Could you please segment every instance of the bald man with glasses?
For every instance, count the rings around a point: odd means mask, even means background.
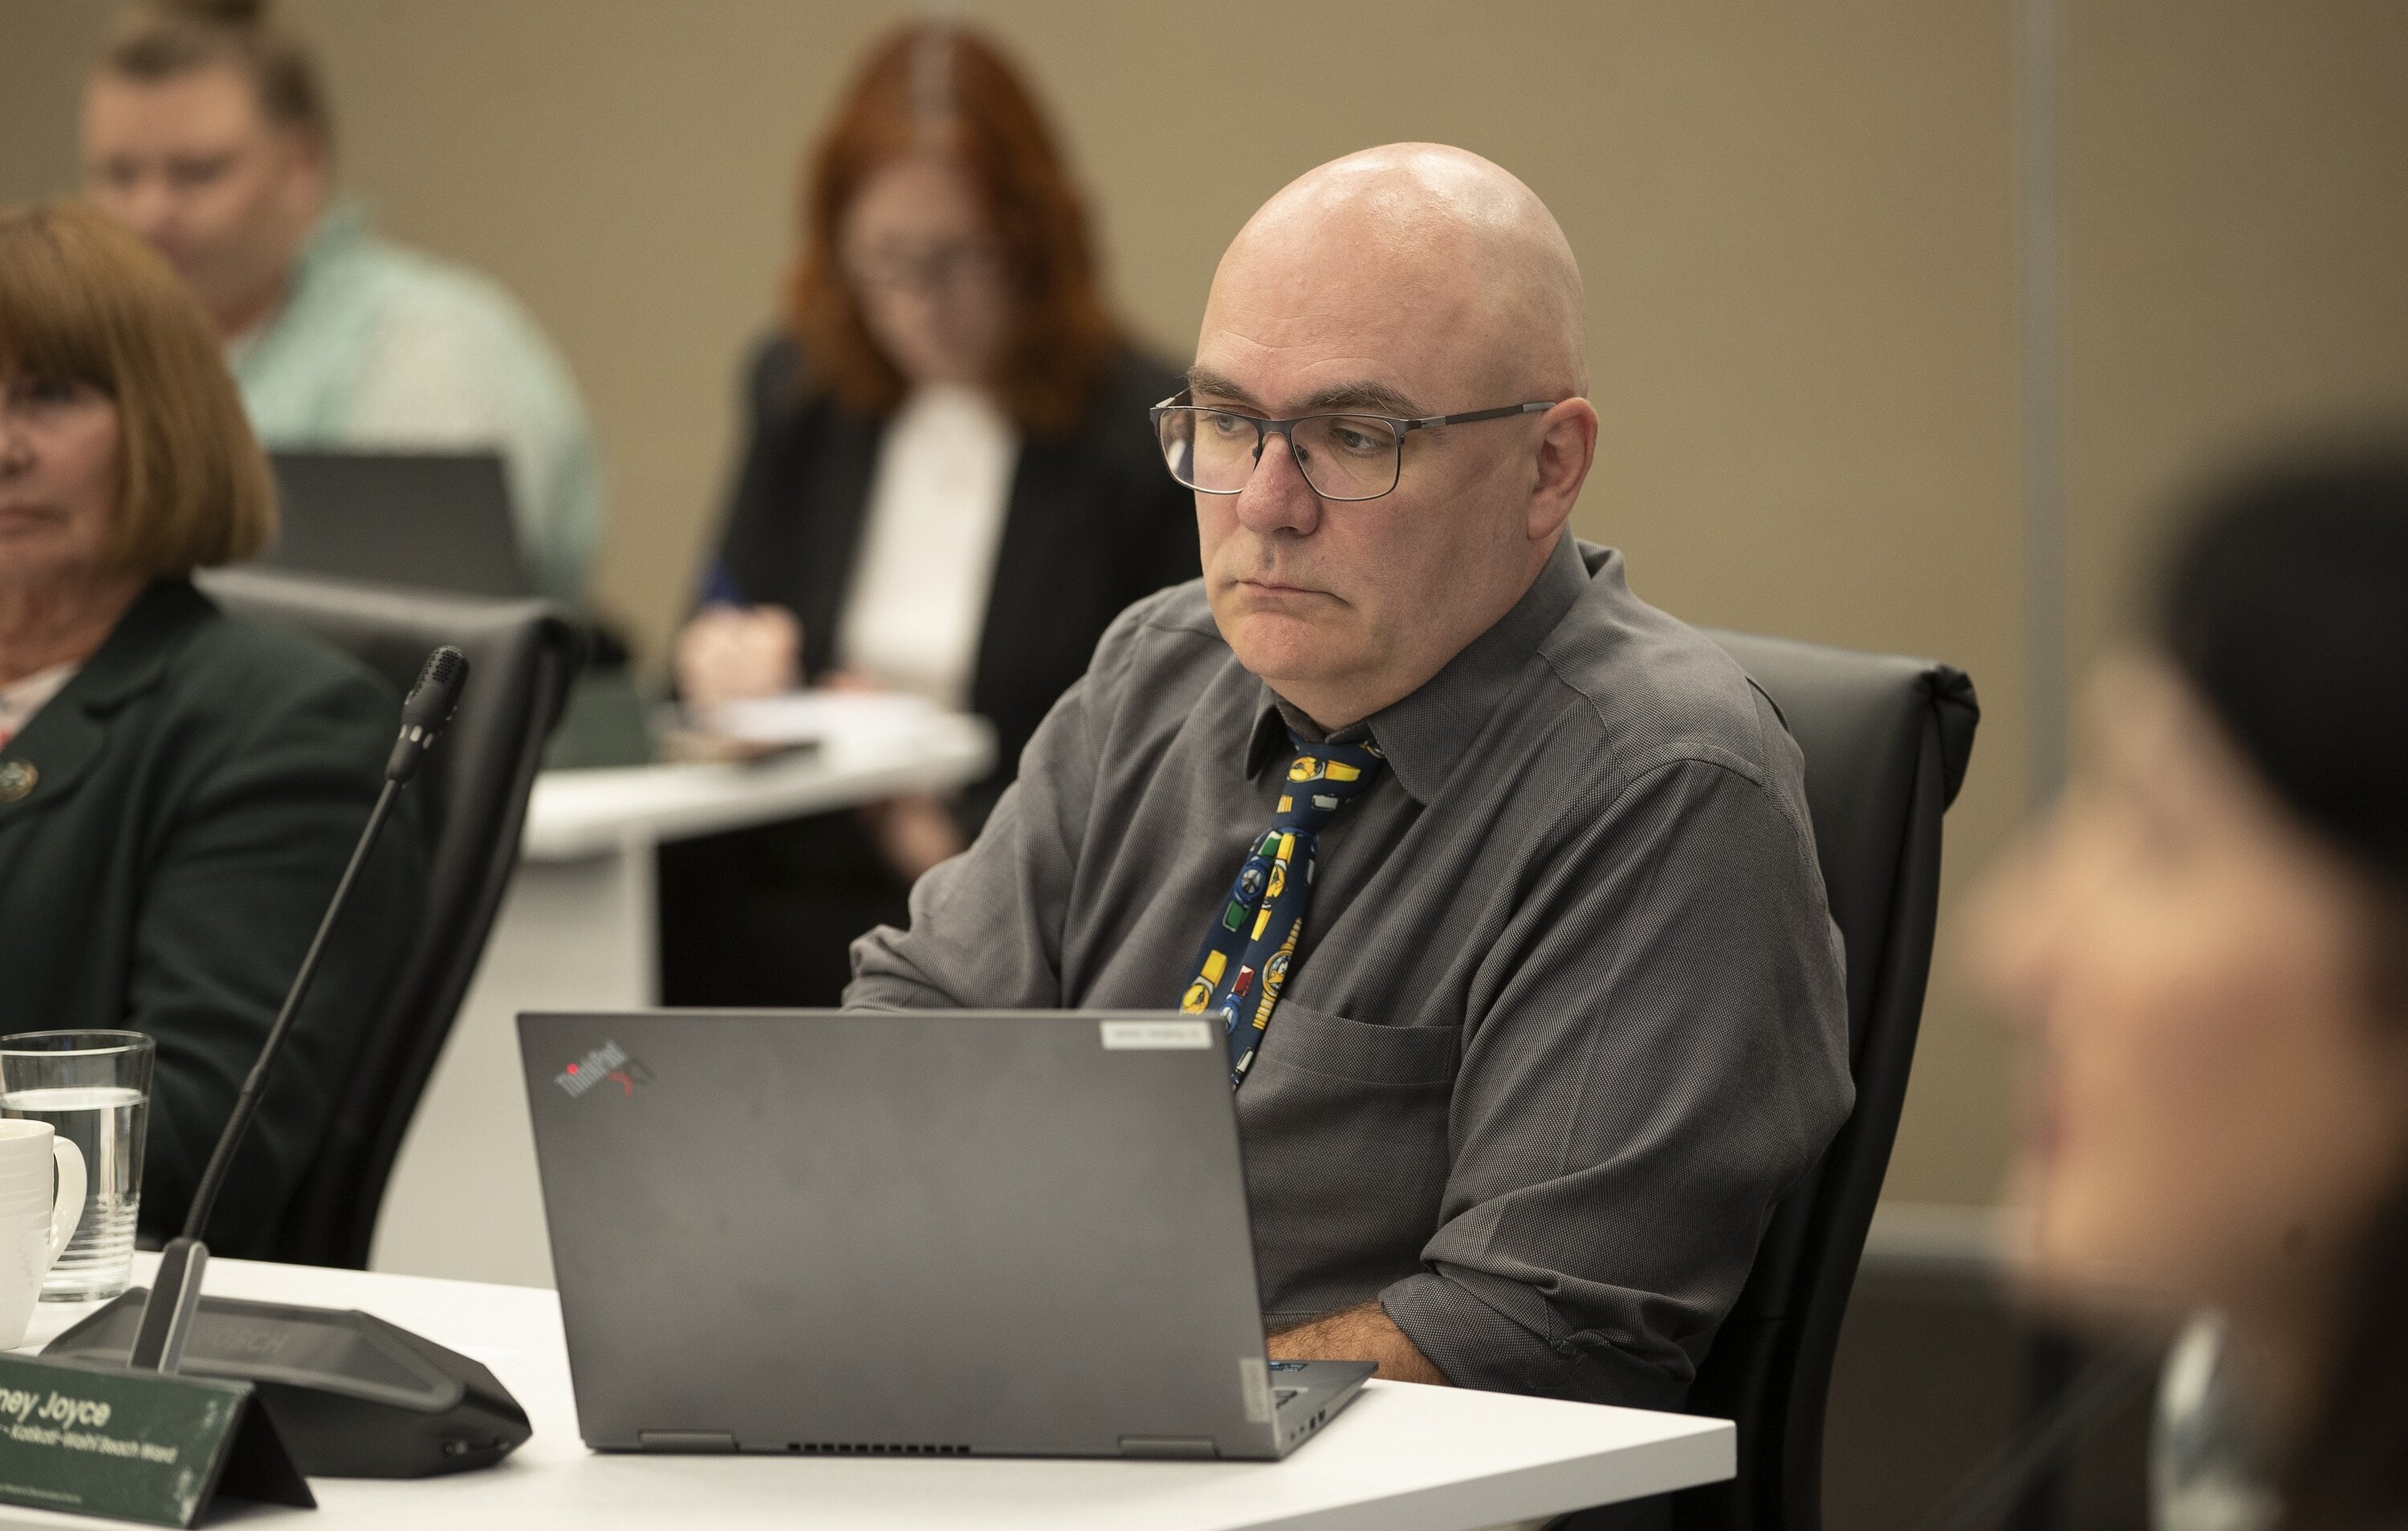
[[[1242,229],[1217,269],[1187,390],[1154,410],[1168,471],[1196,493],[1204,576],[1124,612],[1028,747],[1017,779],[973,847],[916,885],[909,930],[881,928],[855,943],[853,1006],[1180,1009],[1209,1019],[1227,1043],[1273,1356],[1375,1359],[1391,1378],[1649,1407],[1677,1407],[1744,1279],[1774,1204],[1815,1161],[1851,1106],[1841,951],[1816,866],[1798,751],[1770,704],[1710,640],[1632,595],[1619,553],[1573,540],[1566,522],[1596,452],[1580,276],[1560,227],[1526,185],[1484,159],[1438,145],[1394,145],[1332,162],[1281,191]]]

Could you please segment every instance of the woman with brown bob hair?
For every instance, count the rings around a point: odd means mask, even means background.
[[[139,1227],[173,1233],[377,794],[397,713],[391,690],[357,664],[302,636],[230,620],[191,581],[194,569],[249,557],[274,531],[271,479],[205,313],[148,245],[94,208],[56,205],[0,211],[0,1032],[115,1028],[147,1033],[157,1043]],[[329,1127],[328,1103],[414,931],[425,872],[415,814],[370,859],[207,1238],[225,1254],[270,1253],[281,1207]]]
[[[910,882],[974,836],[1046,709],[1081,675],[1108,622],[1134,600],[1199,573],[1192,496],[1165,473],[1146,409],[1182,384],[1130,348],[1102,299],[1082,204],[1034,99],[992,42],[954,24],[902,27],[873,49],[807,167],[801,250],[787,290],[787,326],[752,359],[747,393],[752,428],[701,609],[679,638],[676,669],[682,697],[696,706],[829,681],[913,693],[985,716],[997,731],[998,769],[952,804],[909,799],[763,834],[685,842],[664,852],[664,987],[671,1003],[836,1003],[849,976],[848,942],[873,924],[902,922]]]

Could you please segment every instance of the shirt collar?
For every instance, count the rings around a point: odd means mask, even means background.
[[[1417,802],[1427,805],[1453,773],[1494,709],[1590,581],[1587,566],[1569,531],[1563,533],[1536,579],[1511,609],[1414,692],[1360,723],[1327,737],[1344,743],[1369,736],[1380,746],[1399,783]],[[1253,777],[1273,759],[1287,757],[1290,728],[1309,739],[1320,736],[1309,718],[1279,697],[1267,682],[1260,682],[1260,698],[1243,760],[1246,776]]]
[[[1295,751],[1290,736],[1315,742],[1333,737],[1340,742],[1354,742],[1370,733],[1368,720],[1327,736],[1303,712],[1277,695],[1268,682],[1258,681],[1259,696],[1254,726],[1249,734],[1242,762],[1245,774],[1249,779],[1260,773],[1268,764],[1289,760]]]

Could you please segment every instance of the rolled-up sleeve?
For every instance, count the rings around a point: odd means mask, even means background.
[[[1679,1405],[1720,1321],[1738,1296],[1774,1205],[1817,1158],[1852,1104],[1842,959],[1808,830],[1748,769],[1707,758],[1669,760],[1571,806],[1563,851],[1535,861],[1501,939],[1480,966],[1449,1116],[1449,1165],[1437,1230],[1423,1251],[1423,1269],[1383,1289],[1382,1306],[1417,1347],[1455,1384],[1649,1408]]]

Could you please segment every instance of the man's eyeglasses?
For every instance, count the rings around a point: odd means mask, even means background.
[[[1209,494],[1235,494],[1245,487],[1268,436],[1284,436],[1297,468],[1315,494],[1327,501],[1357,501],[1382,497],[1397,488],[1405,435],[1413,430],[1519,416],[1550,409],[1556,401],[1540,401],[1443,416],[1400,418],[1354,413],[1313,415],[1288,420],[1269,420],[1186,403],[1185,390],[1151,409],[1168,468],[1179,483]]]

